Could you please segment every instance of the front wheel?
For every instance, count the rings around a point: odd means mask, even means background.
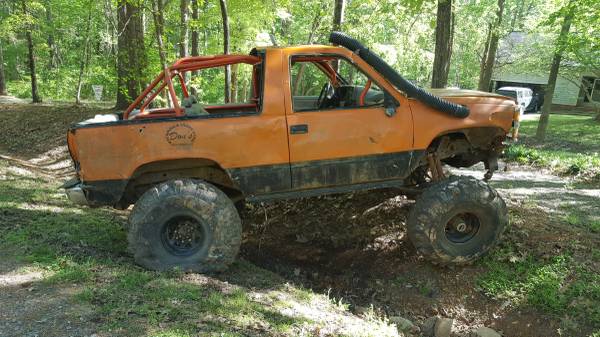
[[[451,177],[426,189],[417,200],[415,205],[410,212],[407,222],[408,235],[418,252],[437,264],[463,264],[473,261],[486,253],[498,243],[508,222],[508,217],[506,204],[496,191],[487,184],[472,177]]]
[[[128,236],[129,248],[134,254],[136,263],[153,270],[167,270],[175,268],[187,271],[204,272],[222,271],[234,261],[241,243],[241,221],[233,203],[222,191],[210,184],[200,180],[182,179],[165,182],[146,191],[136,203],[129,217],[130,226]]]

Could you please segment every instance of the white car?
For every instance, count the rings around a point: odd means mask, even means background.
[[[501,95],[513,98],[517,101],[516,102],[520,108],[521,113],[522,115],[529,106],[532,101],[533,97],[533,92],[530,88],[522,87],[502,87],[498,89],[495,92]]]

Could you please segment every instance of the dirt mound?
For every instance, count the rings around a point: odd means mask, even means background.
[[[2,123],[2,131],[0,135],[0,153],[23,159],[30,159],[61,146],[66,146],[66,132],[71,124],[90,118],[97,114],[109,113],[111,111],[85,106],[67,106],[24,104],[0,104],[0,119]]]

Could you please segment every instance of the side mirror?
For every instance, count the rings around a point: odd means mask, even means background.
[[[398,101],[393,97],[386,92],[385,94],[384,92],[384,107],[386,116],[391,117],[392,117],[396,114],[396,110],[399,105],[400,105]]]

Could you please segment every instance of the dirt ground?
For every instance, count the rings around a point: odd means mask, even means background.
[[[401,316],[419,322],[436,315],[454,318],[457,334],[478,326],[488,326],[508,336],[560,336],[564,321],[526,306],[519,306],[509,300],[495,300],[483,294],[476,281],[483,270],[480,264],[465,267],[445,268],[434,266],[417,255],[406,235],[405,219],[413,202],[391,189],[250,205],[241,213],[245,229],[241,256],[259,266],[277,273],[291,282],[331,296],[349,304],[356,314],[372,308],[375,312],[387,316]],[[594,261],[596,270],[600,270],[600,262],[590,257],[590,249],[600,247],[600,233],[582,230],[562,220],[574,209],[591,219],[600,220],[600,189],[578,184],[569,179],[525,167],[502,164],[502,170],[496,173],[491,183],[502,195],[508,204],[513,221],[503,240],[518,247],[518,252],[544,258],[568,250],[577,259]],[[85,108],[73,108],[72,114],[56,116],[59,108],[16,104],[0,104],[0,118],[5,125],[0,136],[0,159],[12,161],[18,167],[29,168],[42,175],[61,177],[70,174],[70,165],[64,141],[64,131],[71,122],[94,116],[96,112]],[[9,260],[1,259],[0,268],[0,337],[14,336],[25,317],[32,336],[43,336],[46,329],[74,330],[73,336],[94,336],[94,323],[86,316],[87,308],[75,306],[65,298],[71,290],[42,286],[31,287],[31,282],[40,276],[39,271],[21,270]],[[70,310],[80,310],[80,321],[66,321],[62,314]],[[482,177],[484,171],[476,168],[453,173]],[[586,336],[598,327],[582,325],[578,336]],[[40,133],[35,137],[20,137],[25,133]],[[36,114],[34,119],[22,117],[25,113]]]

